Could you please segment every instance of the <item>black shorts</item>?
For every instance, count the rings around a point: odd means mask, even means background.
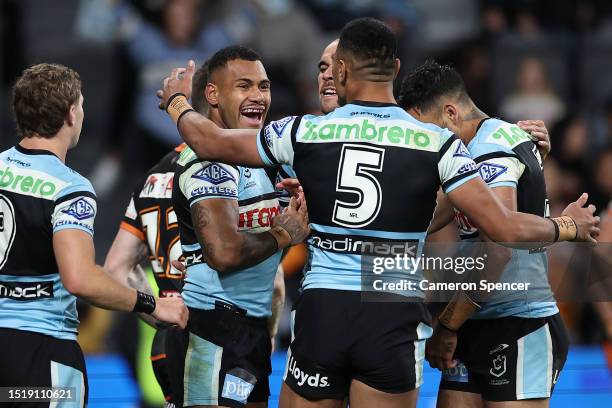
[[[177,327],[170,327],[157,330],[153,339],[151,350],[151,359],[154,373],[157,380],[164,395],[165,400],[173,404],[177,408],[182,407],[184,360],[187,347],[188,337],[188,332]]]
[[[347,396],[352,378],[358,380],[380,391],[390,393],[403,393],[419,387],[422,381],[425,341],[431,335],[430,316],[424,304],[416,302],[407,302],[405,298],[389,294],[379,301],[362,301],[361,292],[326,289],[308,289],[303,292],[294,306],[292,314],[292,341],[288,353],[284,381],[294,391],[302,397],[313,400],[324,399],[343,399]]]
[[[269,376],[272,370],[270,358],[271,352],[271,342],[268,330],[268,320],[264,318],[247,317],[236,311],[226,310],[202,310],[189,308],[189,340],[185,360],[184,376],[185,380],[184,393],[184,406],[201,405],[214,405],[241,408],[248,402],[267,402],[270,394],[269,387]]]
[[[549,317],[537,318],[507,317],[496,319],[470,320],[463,325],[458,333],[458,343],[454,358],[459,361],[458,367],[444,371],[439,388],[480,394],[486,401],[511,401],[531,399],[548,398],[552,395],[554,386],[565,363],[569,344],[567,335],[561,316],[557,314]]]
[[[87,376],[83,354],[78,343],[72,340],[62,340],[46,335],[34,332],[1,328],[0,333],[0,360],[2,364],[0,371],[0,387],[18,386],[23,387],[69,387],[74,389],[74,398],[70,406],[83,407],[87,404],[88,393]],[[28,408],[49,407],[49,402],[28,402],[8,403],[4,402],[1,406],[5,407]]]

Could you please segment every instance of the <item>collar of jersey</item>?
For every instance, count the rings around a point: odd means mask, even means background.
[[[354,100],[346,104],[351,104],[356,105],[374,107],[399,107],[399,105],[395,103],[378,102],[370,101],[356,100]]]
[[[28,149],[18,144],[14,146],[16,150],[23,154],[30,155],[50,155],[56,157],[57,157],[57,155],[50,151],[41,149]]]

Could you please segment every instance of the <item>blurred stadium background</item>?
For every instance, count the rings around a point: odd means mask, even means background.
[[[603,214],[612,198],[612,2],[601,0],[228,0],[1,0],[0,147],[4,150],[18,141],[10,113],[10,85],[25,66],[38,62],[58,62],[76,69],[82,76],[86,116],[80,144],[68,157],[69,165],[92,180],[99,196],[99,213],[96,224],[97,259],[101,264],[116,232],[135,179],[180,140],[171,121],[157,110],[154,92],[172,67],[184,65],[188,57],[200,64],[217,49],[233,43],[247,44],[260,53],[272,83],[273,101],[268,119],[317,111],[316,73],[320,52],[351,18],[368,15],[378,17],[390,25],[400,38],[402,73],[429,57],[456,66],[465,79],[469,92],[484,112],[510,120],[543,119],[551,132],[553,151],[545,166],[552,216],[585,190]],[[91,407],[158,406],[163,401],[149,367],[148,355],[152,332],[130,314],[110,313],[81,304],[80,342],[88,356]],[[587,303],[565,303],[560,306],[574,345],[552,401],[552,407],[570,407],[579,403],[597,407],[612,406],[611,357],[606,364],[606,352],[612,339],[612,316]],[[434,406],[438,374],[428,368],[419,407]],[[275,353],[271,406],[276,406],[285,353]],[[299,273],[287,277],[288,292],[287,311],[297,292]],[[288,312],[282,323],[280,344],[285,348],[288,340]]]

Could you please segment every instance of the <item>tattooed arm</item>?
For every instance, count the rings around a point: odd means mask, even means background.
[[[239,213],[237,200],[216,198],[199,201],[192,205],[191,210],[192,221],[195,233],[202,248],[203,257],[207,264],[219,272],[227,272],[246,268],[257,264],[271,256],[278,250],[302,241],[309,233],[307,211],[303,197],[299,200],[293,198],[289,208],[282,214],[274,218],[271,230],[260,233],[251,233],[238,230],[239,218]]]

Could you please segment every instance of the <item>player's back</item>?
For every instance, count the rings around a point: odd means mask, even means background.
[[[76,308],[76,298],[67,291],[61,281],[53,249],[53,234],[65,228],[79,229],[93,235],[93,222],[96,211],[96,202],[91,184],[84,178],[69,168],[49,151],[24,149],[20,145],[0,153],[0,327],[38,332],[63,339],[76,339],[78,320]]]
[[[185,145],[181,145],[164,156],[156,165],[152,167],[136,185],[120,227],[132,233],[147,244],[149,254],[148,259],[151,263],[157,285],[159,289],[159,296],[163,297],[173,292],[181,292],[184,274],[171,265],[171,261],[180,258],[182,254],[177,217],[172,204],[172,195],[174,174],[179,156]]]
[[[436,204],[436,191],[441,184],[447,192],[475,176],[475,165],[469,157],[453,154],[463,144],[450,131],[418,121],[395,104],[363,102],[354,101],[325,116],[310,115],[273,122],[261,131],[259,141],[260,154],[267,164],[287,163],[292,165],[304,189],[307,201],[312,234],[309,240],[310,258],[305,270],[304,289],[317,288],[351,290],[361,290],[362,253],[376,255],[415,254],[419,243],[423,241]],[[415,281],[420,280],[420,272],[407,277]],[[422,297],[421,291],[406,294]]]
[[[481,177],[491,188],[502,187],[516,187],[517,211],[549,217],[549,209],[541,157],[536,146],[527,133],[515,125],[493,117],[482,121],[476,134],[467,147],[478,166]],[[525,282],[530,284],[528,291],[504,291],[496,293],[474,317],[485,318],[509,316],[532,317],[550,316],[558,312],[548,280],[548,269],[546,247],[528,250],[514,249],[510,260],[503,273],[501,282]],[[475,239],[478,235],[478,230],[461,214],[457,217],[461,239]]]

